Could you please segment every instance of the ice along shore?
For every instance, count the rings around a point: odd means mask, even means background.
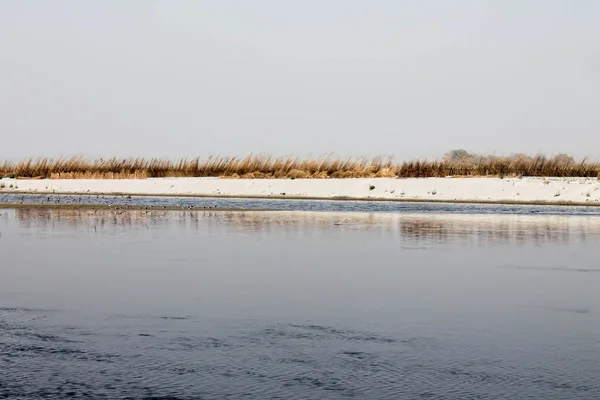
[[[410,178],[406,179],[390,178],[303,179],[235,179],[213,178],[166,178],[144,179],[43,179],[39,180],[17,179],[0,179],[0,192],[9,193],[100,194],[116,194],[162,196],[235,197],[312,199],[349,200],[374,200],[509,203],[600,205],[600,180],[591,178],[457,178]]]

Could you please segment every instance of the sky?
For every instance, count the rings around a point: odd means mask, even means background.
[[[251,153],[302,156],[332,153],[342,156],[390,155],[398,159],[437,158],[449,150],[460,148],[479,153],[508,154],[517,152],[554,154],[563,152],[600,159],[600,0],[430,0],[426,1],[382,0],[216,0],[0,0],[0,159],[73,156],[102,157],[206,157],[210,155],[244,156]]]

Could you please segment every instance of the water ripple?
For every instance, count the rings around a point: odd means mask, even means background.
[[[191,197],[130,196],[114,195],[70,195],[12,194],[0,194],[0,204],[61,205],[70,205],[83,206],[88,205],[122,207],[128,206],[135,207],[153,207],[157,208],[174,207],[184,209],[236,209],[259,210],[300,211],[355,212],[401,212],[475,214],[507,214],[530,215],[580,215],[585,216],[600,215],[600,207],[570,206],[482,204],[437,203],[380,201],[359,201],[268,199],[221,198]]]

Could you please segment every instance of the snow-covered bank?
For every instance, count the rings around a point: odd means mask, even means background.
[[[128,180],[22,180],[0,179],[0,192],[109,194],[206,196],[261,197],[339,199],[374,199],[428,201],[460,201],[566,203],[600,205],[600,181],[596,179],[572,178],[421,178],[399,179],[392,178],[356,179],[236,179],[202,178],[172,178]]]

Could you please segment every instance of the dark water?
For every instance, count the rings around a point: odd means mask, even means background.
[[[140,207],[172,207],[206,209],[216,208],[223,209],[272,210],[285,211],[315,211],[338,212],[400,212],[472,214],[567,215],[600,216],[600,206],[554,206],[483,204],[466,204],[384,201],[370,202],[366,201],[306,200],[282,199],[219,198],[179,197],[104,195],[74,195],[22,194],[0,194],[0,207],[3,203],[40,205],[100,205],[118,207],[133,206]]]
[[[26,209],[0,211],[0,398],[19,399],[105,398],[113,399],[600,399],[600,217],[552,215],[405,213],[357,213],[68,210]]]

